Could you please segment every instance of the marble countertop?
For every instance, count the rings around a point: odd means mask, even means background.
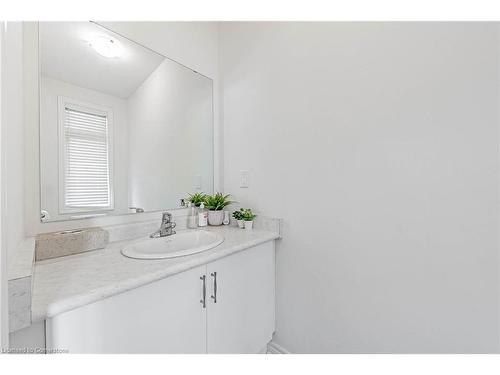
[[[112,242],[104,249],[86,253],[41,261],[35,263],[33,292],[32,299],[32,322],[36,322],[76,308],[164,278],[215,260],[256,245],[279,238],[279,234],[271,231],[261,230],[246,231],[235,227],[207,227],[207,230],[219,233],[225,238],[223,243],[210,250],[184,257],[156,260],[144,260],[127,258],[121,254],[120,250],[132,240]]]

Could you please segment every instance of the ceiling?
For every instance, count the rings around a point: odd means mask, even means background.
[[[71,84],[127,99],[157,67],[166,58],[146,48],[91,22],[40,22],[40,49],[41,71],[42,75]],[[102,35],[112,37],[120,43],[122,48],[122,53],[119,57],[107,58],[100,55],[89,45],[89,40],[98,35]]]

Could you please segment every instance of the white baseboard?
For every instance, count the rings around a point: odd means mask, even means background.
[[[292,353],[280,345],[272,341],[268,343],[267,349],[267,353],[270,354],[290,354]]]

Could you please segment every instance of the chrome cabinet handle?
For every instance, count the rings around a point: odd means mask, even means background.
[[[214,272],[210,274],[213,278],[213,289],[214,293],[211,297],[214,301],[214,303],[217,303],[217,272]]]
[[[203,308],[206,308],[206,276],[204,275],[200,277],[200,280],[202,280],[202,299],[200,300],[200,304],[201,302]]]

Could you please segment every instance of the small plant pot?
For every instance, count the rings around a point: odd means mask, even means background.
[[[242,229],[245,227],[244,220],[237,220],[238,226],[241,230]]]
[[[208,214],[208,224],[212,226],[221,226],[224,218],[224,211],[220,210],[221,211],[209,211]]]
[[[253,221],[244,221],[244,226],[246,230],[252,230],[253,228]]]

